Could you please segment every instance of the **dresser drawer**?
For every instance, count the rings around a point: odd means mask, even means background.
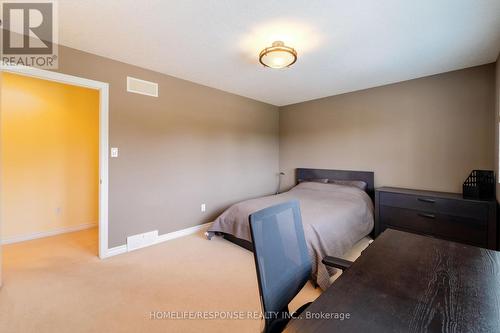
[[[441,198],[425,196],[419,196],[394,193],[380,193],[380,205],[403,208],[428,212],[446,214],[456,216],[473,218],[474,219],[487,221],[488,217],[488,204],[479,202]]]
[[[392,227],[399,228],[420,233],[432,235],[452,240],[461,241],[475,245],[485,246],[487,243],[487,229],[488,225],[486,220],[481,220],[455,216],[431,211],[421,211],[397,207],[385,206],[380,205],[380,218],[383,222],[382,231],[388,227]]]

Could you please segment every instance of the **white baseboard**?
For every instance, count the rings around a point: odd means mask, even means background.
[[[195,226],[188,228],[165,234],[161,235],[159,235],[156,244],[157,244],[174,239],[182,237],[189,235],[194,234],[201,230],[207,229],[212,225],[212,221],[204,224]]]
[[[1,240],[1,244],[4,245],[12,244],[31,240],[53,236],[67,233],[79,231],[92,228],[97,227],[98,223],[86,223],[88,224],[83,224],[75,226],[65,227],[55,229],[47,231],[42,232],[38,232],[5,238]]]
[[[156,241],[152,244],[150,246],[158,244],[171,240],[182,237],[197,233],[197,232],[202,230],[207,229],[212,225],[212,221],[204,224],[195,226],[188,228],[165,234],[159,235]],[[107,258],[128,252],[126,244],[111,248],[107,252],[103,258]]]
[[[103,259],[108,258],[114,256],[128,252],[127,251],[127,245],[123,245],[119,246],[108,249],[107,253],[102,257],[100,258]]]

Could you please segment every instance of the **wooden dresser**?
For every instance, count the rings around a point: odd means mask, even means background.
[[[492,249],[497,249],[496,200],[487,201],[481,200],[464,199],[461,194],[426,191],[398,188],[384,187],[376,190],[375,197],[375,237],[388,228],[422,234]]]

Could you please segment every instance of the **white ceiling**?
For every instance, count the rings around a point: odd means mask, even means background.
[[[500,47],[500,0],[280,0],[253,0],[60,0],[59,5],[59,37],[61,44],[223,90],[280,106],[492,62],[496,60]],[[297,49],[299,59],[293,67],[282,70],[274,70],[260,66],[257,57],[260,50],[268,46],[277,38]]]

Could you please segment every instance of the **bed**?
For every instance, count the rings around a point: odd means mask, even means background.
[[[251,239],[248,218],[251,213],[270,206],[293,199],[299,200],[306,239],[313,267],[311,281],[324,290],[329,286],[331,276],[335,274],[336,270],[326,266],[321,263],[322,258],[328,255],[335,256],[342,256],[348,251],[359,241],[372,232],[374,223],[373,205],[374,189],[374,172],[315,169],[296,169],[295,181],[297,185],[288,191],[278,194],[243,201],[233,205],[221,214],[207,231],[207,238],[211,239],[214,235],[219,235],[234,243],[252,251]],[[364,182],[366,186],[363,190],[351,184],[346,185],[346,181]]]

